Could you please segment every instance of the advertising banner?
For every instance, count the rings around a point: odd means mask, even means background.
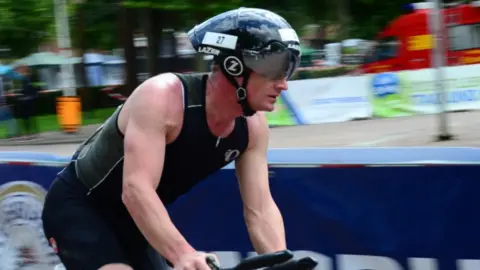
[[[41,220],[41,214],[46,193],[51,183],[61,168],[47,162],[43,165],[33,165],[23,162],[12,162],[0,164],[0,207],[0,269],[5,270],[29,269],[34,270],[53,270],[53,267],[60,262],[45,238]]]
[[[368,99],[366,85],[369,78],[361,76],[344,76],[328,78],[290,81],[288,91],[284,92],[285,99],[291,104],[292,110],[302,124],[313,124],[350,121],[354,119],[369,118],[371,115],[371,106]]]
[[[477,191],[480,187],[480,182],[473,178],[480,165],[458,165],[448,164],[432,166],[406,164],[402,166],[385,164],[374,166],[293,167],[279,165],[270,169],[272,194],[283,215],[288,246],[298,256],[312,255],[319,263],[317,270],[469,270],[480,269],[480,252],[477,247],[480,240],[480,219],[477,214],[480,201]],[[175,203],[170,209],[173,221],[191,244],[198,249],[218,253],[223,267],[231,267],[254,252],[243,218],[241,197],[232,171],[224,170]]]
[[[374,117],[389,117],[408,116],[420,114],[430,114],[439,112],[439,104],[440,98],[437,90],[439,86],[436,83],[436,74],[434,69],[423,69],[423,70],[373,74],[367,76],[370,78],[367,84],[369,98],[372,103]],[[475,110],[480,108],[480,77],[477,71],[480,65],[467,65],[469,66],[447,67],[442,69],[445,78],[444,85],[447,97],[446,110],[448,111]]]
[[[480,252],[477,246],[480,241],[480,217],[478,213],[480,183],[476,177],[480,168],[480,150],[471,148],[417,148],[294,149],[272,149],[268,154],[271,192],[283,216],[288,246],[298,256],[313,256],[319,263],[316,270],[480,270]],[[59,262],[42,235],[41,212],[46,192],[55,176],[65,164],[66,158],[46,154],[20,153],[0,153],[0,261],[1,269],[51,269]],[[243,218],[242,203],[235,175],[231,165],[211,176],[168,208],[173,222],[190,243],[198,250],[215,252],[221,259],[222,267],[231,267],[243,258],[252,255],[254,250]]]

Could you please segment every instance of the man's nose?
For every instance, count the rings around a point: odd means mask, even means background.
[[[283,90],[287,90],[288,89],[288,85],[287,78],[284,77],[284,78],[277,80],[275,84],[275,87],[281,91]]]

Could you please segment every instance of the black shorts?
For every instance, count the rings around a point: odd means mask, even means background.
[[[115,220],[106,217],[90,197],[86,196],[87,188],[77,179],[65,179],[57,177],[51,186],[46,198],[42,215],[43,226],[46,238],[57,253],[61,261],[68,270],[96,270],[107,264],[120,263],[129,265],[134,269],[166,269],[166,261],[155,252],[147,245],[139,248],[120,235],[127,233],[118,231],[122,224],[115,224]]]

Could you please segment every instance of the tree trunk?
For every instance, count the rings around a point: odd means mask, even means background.
[[[125,67],[126,79],[125,86],[122,90],[122,95],[129,96],[134,89],[138,86],[138,82],[136,68],[136,51],[134,45],[133,34],[135,23],[135,11],[136,10],[122,6],[121,10],[123,18],[122,22],[123,34],[123,42],[125,63]]]
[[[82,4],[78,4],[77,11],[77,28],[79,55],[82,59],[79,65],[80,67],[80,80],[81,90],[77,91],[82,94],[83,111],[86,118],[90,118],[94,117],[93,113],[94,111],[94,107],[92,94],[92,90],[88,87],[85,67],[84,60],[84,55],[86,50],[85,29],[85,7],[84,3],[80,3]]]
[[[148,41],[147,58],[147,62],[149,77],[152,77],[158,74],[158,56],[159,52],[158,47],[159,49],[158,42],[158,35],[156,29],[157,26],[156,21],[157,21],[156,10],[151,8],[144,8],[142,11],[143,16],[142,21],[143,26],[146,37]]]
[[[348,38],[350,27],[351,18],[349,10],[349,0],[336,0],[337,10],[338,21],[340,22],[339,36],[340,46],[340,63],[343,63],[343,50],[342,41]]]

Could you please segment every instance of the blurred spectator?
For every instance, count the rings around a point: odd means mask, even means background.
[[[32,83],[32,75],[30,67],[26,66],[19,66],[16,71],[22,75],[21,82],[21,95],[18,100],[18,113],[22,120],[25,132],[28,137],[32,138],[38,131],[37,124],[35,118],[35,103],[38,93],[37,89]]]
[[[4,88],[3,81],[0,76],[0,122],[5,123],[6,123],[6,134],[8,138],[12,138],[17,136],[18,132],[15,119],[14,119],[10,106],[7,104],[6,99]]]

